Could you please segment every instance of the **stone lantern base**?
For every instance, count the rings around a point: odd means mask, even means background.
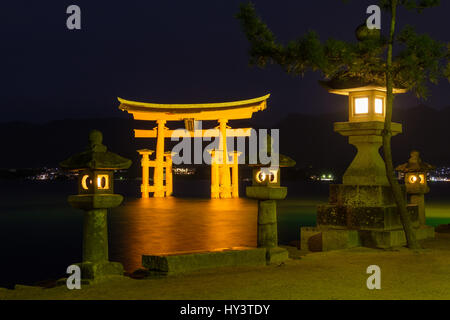
[[[96,281],[103,280],[110,276],[123,276],[124,272],[124,269],[122,264],[118,262],[105,261],[103,262],[95,262],[97,263],[89,262],[83,262],[79,264],[81,270],[82,278],[89,281]]]
[[[102,263],[83,262],[74,264],[80,267],[81,271],[81,285],[90,285],[102,282],[109,280],[113,277],[123,277],[124,273],[124,269],[121,263],[115,262],[106,261]],[[64,286],[67,284],[67,278],[65,277],[57,280],[57,285]]]
[[[276,264],[288,260],[288,253],[286,249],[278,247],[277,216],[277,208],[276,201],[284,199],[287,194],[287,187],[273,186],[248,186],[246,189],[246,193],[247,197],[259,200],[258,201],[257,238],[257,248],[266,248],[266,260],[267,264]]]
[[[329,204],[317,207],[317,228],[301,228],[301,247],[308,250],[321,251],[349,248],[359,246],[364,246],[378,248],[390,248],[406,245],[406,239],[398,211],[386,173],[385,164],[379,152],[382,142],[382,133],[385,124],[381,121],[367,121],[365,122],[340,122],[334,123],[334,131],[349,138],[349,143],[356,147],[357,154],[343,176],[343,184],[330,186]],[[419,225],[419,209],[417,204],[410,204],[407,208],[409,214],[418,239],[434,237],[434,228]],[[402,132],[402,126],[398,123],[391,123],[391,129],[392,137]],[[406,202],[405,186],[402,186]]]
[[[108,208],[118,207],[123,200],[123,196],[116,194],[98,194],[94,195],[70,195],[68,200],[72,207],[84,210],[83,235],[83,262],[77,264],[81,270],[81,275],[82,279],[91,282],[101,281],[110,276],[123,276],[124,269],[121,263],[109,261],[108,246],[108,233],[107,222]]]
[[[321,251],[343,249],[360,246],[386,249],[406,245],[406,240],[399,214],[393,198],[390,186],[350,185],[330,185],[330,195],[328,204],[318,206],[317,215],[317,228],[305,227],[301,228],[301,246],[302,250]],[[419,227],[418,205],[408,205],[407,209],[419,240],[434,236],[434,228],[428,227]]]

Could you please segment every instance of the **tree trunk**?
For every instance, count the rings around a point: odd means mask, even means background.
[[[407,246],[411,249],[419,249],[420,247],[417,241],[407,209],[406,199],[394,174],[394,170],[392,158],[391,141],[392,134],[391,129],[392,112],[394,96],[393,91],[392,62],[393,48],[395,31],[396,13],[398,3],[397,0],[391,0],[391,19],[390,34],[388,48],[387,66],[386,75],[387,98],[386,107],[386,115],[383,136],[383,149],[387,178],[391,186],[393,194],[403,226],[407,242]]]

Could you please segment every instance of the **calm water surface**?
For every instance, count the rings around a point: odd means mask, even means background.
[[[121,207],[114,209],[110,215],[110,242],[111,246],[110,255],[112,260],[123,262],[126,270],[133,270],[141,267],[141,255],[146,254],[165,253],[195,250],[209,250],[242,246],[256,246],[256,228],[257,208],[256,201],[243,198],[235,199],[187,199],[171,197],[172,198],[160,198],[138,199],[128,201]]]

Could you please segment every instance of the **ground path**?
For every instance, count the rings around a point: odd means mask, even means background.
[[[129,278],[115,279],[100,284],[85,286],[80,290],[70,291],[63,286],[46,289],[19,286],[16,290],[0,289],[0,299],[175,299],[360,299],[450,299],[450,234],[437,234],[437,240],[427,240],[422,243],[425,249],[417,253],[404,248],[394,251],[373,250],[365,248],[319,253],[304,253],[290,246],[292,259],[279,266],[226,268],[197,272],[187,275],[153,278],[138,280]],[[368,290],[366,286],[367,275],[366,268],[374,264],[381,267],[381,290]]]

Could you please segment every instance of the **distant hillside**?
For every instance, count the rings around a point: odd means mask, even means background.
[[[111,151],[119,153],[124,156],[136,160],[136,150],[139,146],[133,137],[133,121],[128,119],[108,118],[102,119],[89,119],[65,120],[53,121],[46,124],[35,124],[14,122],[12,123],[0,124],[1,145],[4,152],[0,160],[0,167],[7,168],[50,167],[57,167],[58,163],[77,152],[85,150],[88,144],[88,134],[90,130],[95,129],[101,130],[104,134],[104,142]]]
[[[150,128],[154,126],[128,119],[110,118],[102,119],[60,120],[41,125],[17,122],[0,124],[1,147],[3,151],[0,160],[0,168],[22,168],[51,166],[57,166],[58,162],[77,152],[85,149],[87,144],[87,134],[92,129],[99,129],[104,133],[105,143],[109,149],[133,160],[132,174],[138,174],[139,164],[137,149],[144,148],[154,148],[154,139],[133,139],[133,128]],[[341,136],[333,131],[333,122],[346,120],[346,113],[317,115],[290,114],[276,125],[266,126],[280,129],[280,142],[281,152],[294,158],[299,167],[332,168],[340,170],[347,168],[355,153],[354,148],[347,143],[347,138]],[[450,118],[450,107],[440,111],[424,106],[420,106],[413,108],[395,110],[394,120],[403,124],[404,133],[393,138],[394,160],[395,164],[404,162],[408,159],[409,153],[413,148],[420,150],[425,161],[437,165],[450,165],[450,132],[449,128]],[[231,123],[233,127],[253,125],[251,120]],[[215,124],[204,124],[204,127],[209,128]],[[265,126],[259,122],[260,128]]]

